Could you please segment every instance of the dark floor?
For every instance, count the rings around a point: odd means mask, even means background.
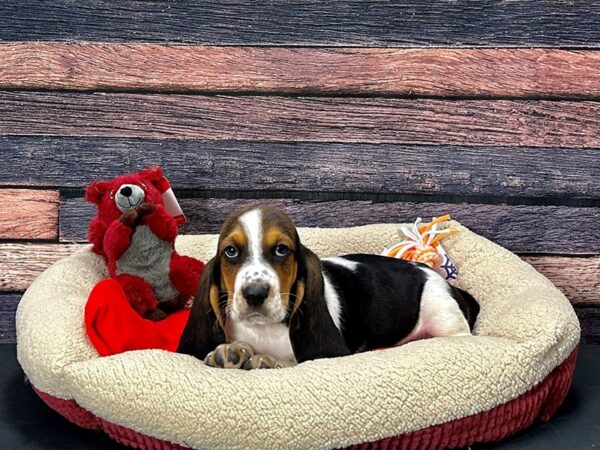
[[[0,388],[0,449],[124,449],[125,447],[115,444],[102,434],[83,430],[71,424],[48,408],[23,381],[23,374],[16,360],[14,345],[0,344],[0,378],[3,382]],[[502,443],[490,445],[479,445],[476,449],[560,449],[577,450],[600,448],[600,345],[583,345],[580,351],[573,387],[563,406],[552,420],[546,424],[538,425]]]

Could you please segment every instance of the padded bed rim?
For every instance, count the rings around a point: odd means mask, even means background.
[[[577,346],[566,359],[560,364],[542,381],[523,394],[505,403],[498,405],[492,409],[437,425],[375,441],[357,444],[348,448],[355,450],[374,450],[394,448],[429,449],[457,448],[479,443],[498,441],[531,425],[535,420],[548,421],[556,411],[566,396],[572,381],[578,350]],[[158,450],[179,450],[185,447],[149,436],[107,421],[97,416],[80,406],[73,400],[61,399],[43,392],[34,387],[35,392],[51,408],[75,424],[83,428],[99,430],[103,431],[115,441],[136,448],[150,448]]]

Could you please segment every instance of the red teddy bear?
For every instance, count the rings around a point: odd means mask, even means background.
[[[175,218],[166,211],[161,191],[167,183],[161,168],[151,168],[136,173],[121,176],[109,181],[95,181],[88,185],[85,196],[86,200],[97,205],[97,214],[89,225],[88,237],[93,246],[93,251],[105,257],[111,277],[118,281],[133,308],[142,316],[155,321],[163,319],[168,313],[184,306],[187,300],[194,295],[204,264],[196,259],[178,254],[173,248],[178,231],[178,224]]]

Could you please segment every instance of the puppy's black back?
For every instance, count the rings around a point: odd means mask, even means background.
[[[332,283],[340,296],[342,315],[342,333],[351,352],[392,346],[413,330],[419,317],[421,295],[427,276],[416,264],[402,260],[374,255],[362,254],[344,255],[344,259],[358,263],[355,271],[331,261],[323,260],[322,265],[324,273]]]

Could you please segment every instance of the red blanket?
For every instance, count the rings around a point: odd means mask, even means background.
[[[118,283],[112,279],[106,279],[99,282],[92,290],[85,308],[85,325],[87,333],[92,343],[99,353],[103,356],[121,353],[129,350],[156,349],[176,351],[180,337],[189,315],[189,309],[184,309],[171,314],[164,320],[157,322],[144,319],[132,308]]]

